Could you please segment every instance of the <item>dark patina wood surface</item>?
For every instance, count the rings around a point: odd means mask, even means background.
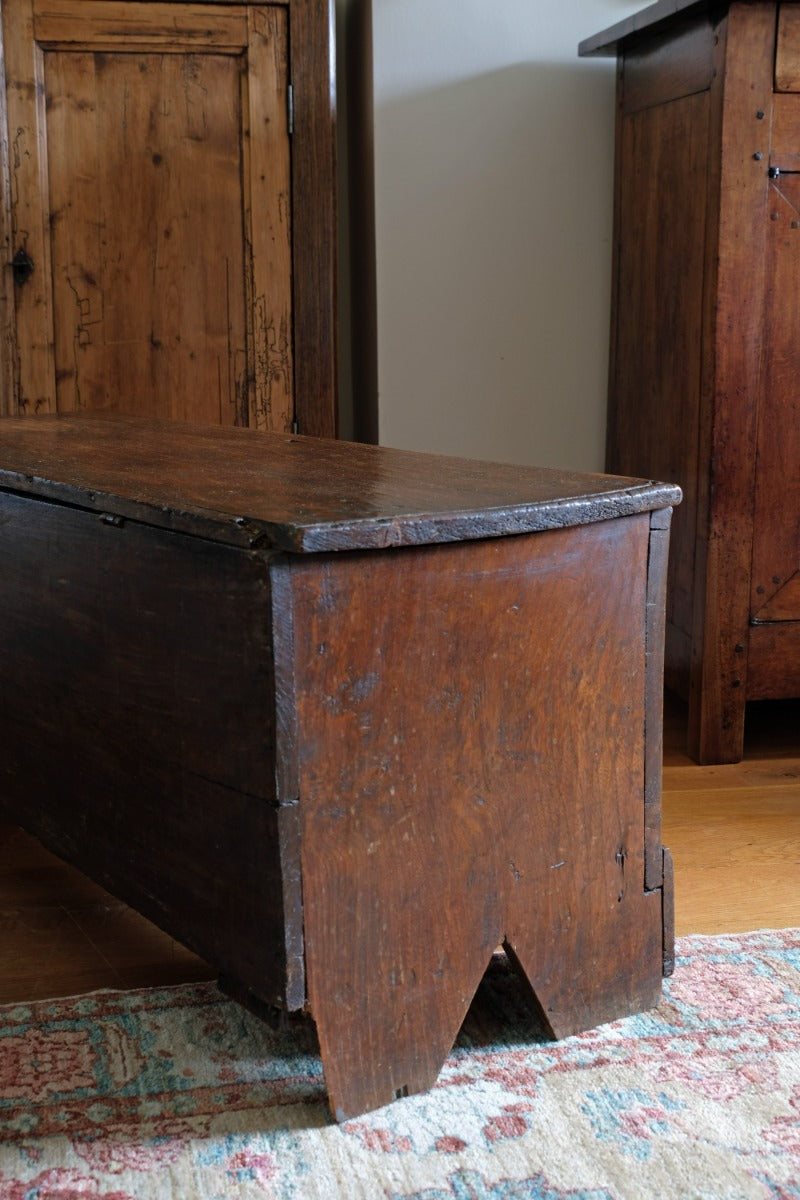
[[[304,833],[301,854],[309,1004],[317,1022],[333,1110],[340,1117],[352,1110],[352,1080],[359,1079],[359,1102],[370,1108],[433,1084],[496,946],[501,943],[529,983],[551,1035],[562,1036],[658,1003],[663,967],[660,810],[643,810],[644,731],[649,513],[634,517],[513,538],[371,555],[357,563],[347,555],[304,559],[292,574],[299,792]],[[646,883],[648,844],[658,842],[650,881]]]
[[[332,1109],[339,1120],[432,1085],[495,947],[503,942],[556,1037],[653,1005],[671,955],[670,898],[660,832],[661,646],[669,508],[678,489],[653,483],[516,468],[233,430],[176,428],[169,442],[147,422],[91,417],[0,424],[0,720],[9,734],[0,766],[2,811],[220,968],[241,995],[314,1016]]]
[[[600,520],[650,510],[656,503],[674,504],[678,490],[640,480],[489,463],[288,435],[254,443],[249,431],[149,421],[111,416],[38,418],[35,428],[19,421],[0,425],[0,486],[101,511],[106,508],[146,523],[243,545],[262,544],[293,552],[371,548],[498,536]]]
[[[299,939],[299,892],[283,906],[280,841],[290,836],[296,810],[280,808],[276,798],[269,571],[266,562],[237,548],[18,495],[0,494],[0,673],[6,750],[0,760],[0,805],[50,847],[225,972],[258,978],[261,993],[275,1004],[297,995],[290,982],[302,968],[300,949],[287,962],[283,941]]]

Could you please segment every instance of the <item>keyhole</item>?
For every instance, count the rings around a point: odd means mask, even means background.
[[[30,277],[34,269],[34,265],[33,261],[27,253],[24,248],[19,248],[11,262],[15,284],[22,286]]]

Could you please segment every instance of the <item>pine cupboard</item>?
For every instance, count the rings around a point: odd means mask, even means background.
[[[336,434],[334,233],[335,225],[332,0],[285,0],[268,4],[154,2],[143,0],[2,0],[2,66],[0,85],[0,168],[3,196],[0,224],[4,265],[0,287],[0,414],[12,415],[99,410],[330,436]]]
[[[746,701],[800,696],[800,124],[800,4],[758,1],[713,4],[689,0],[664,0],[581,44],[581,54],[617,54],[618,65],[614,258],[607,461],[609,471],[673,480],[681,485],[685,500],[675,515],[669,573],[665,670],[668,684],[689,699],[689,751],[701,762],[733,762],[742,755]]]

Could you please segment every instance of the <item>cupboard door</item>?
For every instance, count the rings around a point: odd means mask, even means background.
[[[284,7],[72,0],[4,0],[3,13],[9,148],[11,246],[34,263],[28,280],[14,285],[13,412],[98,410],[284,430],[294,421],[291,300],[290,155],[287,110],[288,18]]]
[[[800,326],[800,291],[796,285],[800,274],[800,175],[794,172],[792,163],[771,183],[766,302],[763,377],[759,396],[752,569],[751,616],[757,622],[800,621],[800,402],[797,389],[798,333]],[[773,161],[779,158],[785,168],[789,160],[779,145],[773,149]],[[800,98],[792,96],[795,106],[795,127],[800,134]]]

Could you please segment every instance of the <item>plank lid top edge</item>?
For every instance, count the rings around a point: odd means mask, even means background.
[[[0,423],[0,488],[239,545],[264,544],[289,553],[363,549],[495,537],[582,524],[669,507],[681,501],[677,486],[624,478],[491,463],[330,440],[102,414],[9,418]]]

